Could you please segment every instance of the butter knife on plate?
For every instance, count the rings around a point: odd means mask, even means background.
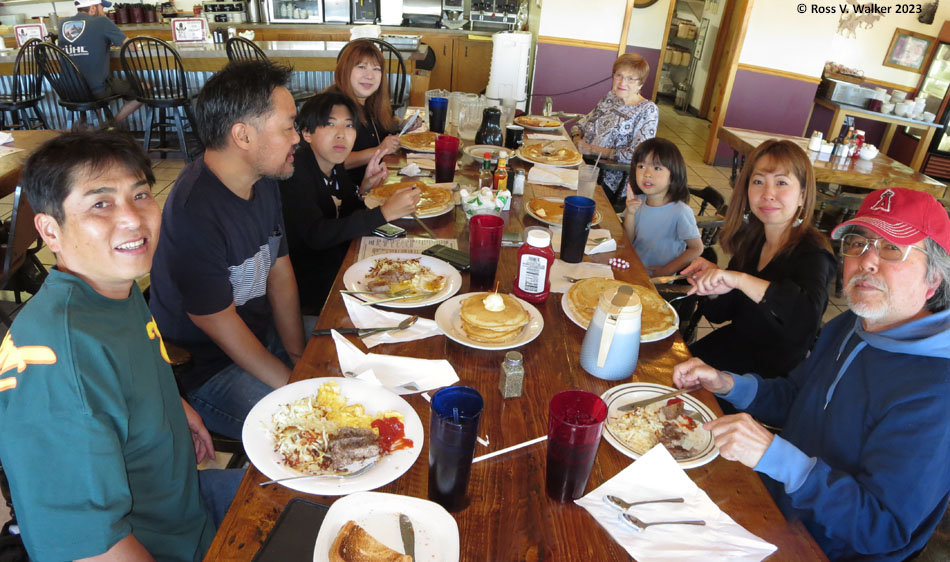
[[[399,520],[400,532],[403,543],[405,554],[410,556],[413,562],[415,562],[415,538],[413,526],[410,518],[404,514],[399,514]]]
[[[674,397],[682,394],[686,394],[700,389],[701,385],[688,388],[680,389],[651,397],[643,400],[623,405],[618,407],[617,410],[624,412],[632,410],[639,407],[643,407],[658,401]]]

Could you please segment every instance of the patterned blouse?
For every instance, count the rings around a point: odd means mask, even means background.
[[[571,135],[582,135],[584,141],[590,144],[615,149],[614,159],[621,162],[630,162],[637,146],[645,140],[655,137],[658,124],[658,108],[652,101],[646,100],[629,107],[613,92],[609,92],[589,114],[581,118],[572,128]],[[604,175],[604,183],[612,191],[616,192],[622,177],[622,172],[608,171]]]

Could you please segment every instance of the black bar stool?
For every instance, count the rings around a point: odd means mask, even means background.
[[[49,129],[48,123],[38,106],[43,97],[42,88],[42,71],[36,57],[36,46],[40,41],[36,39],[32,39],[22,46],[15,60],[12,92],[8,94],[0,94],[0,128],[7,128],[3,112],[10,112],[13,122],[8,128],[18,128],[33,129],[33,121],[37,120],[42,129]],[[26,112],[32,109],[34,118]]]
[[[72,114],[67,121],[67,129],[73,129],[73,113],[79,113],[81,122],[87,122],[89,112],[95,115],[100,125],[104,125],[114,118],[108,104],[119,98],[118,94],[96,99],[88,82],[69,54],[62,49],[50,43],[42,42],[35,45],[35,55],[44,75],[58,95],[57,103]]]
[[[269,60],[265,52],[253,42],[237,35],[227,40],[225,47],[229,61],[251,61],[260,60],[265,61]],[[304,103],[315,96],[316,92],[290,88],[290,91],[298,108]]]
[[[182,120],[183,113],[200,152],[204,149],[194,127],[195,122],[191,104],[194,96],[189,94],[183,65],[178,52],[163,40],[142,35],[128,41],[121,48],[120,60],[127,79],[133,86],[137,100],[148,108],[145,126],[144,147],[147,152],[158,151],[164,153],[180,150],[186,160],[191,161],[192,157],[186,141],[186,127]],[[168,147],[165,142],[165,130],[175,128],[179,142],[179,147]],[[159,127],[160,142],[158,147],[151,148],[151,135],[154,127]],[[165,120],[169,110],[174,120],[174,124]],[[159,113],[159,120],[155,121],[155,113]]]

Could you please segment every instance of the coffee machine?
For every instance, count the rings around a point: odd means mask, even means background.
[[[441,0],[404,0],[403,5],[403,25],[415,27],[429,27],[438,28],[441,20],[441,10],[442,4]]]
[[[442,0],[442,26],[452,29],[460,29],[468,22],[464,18],[465,14],[464,9],[464,0]]]
[[[517,27],[518,21],[519,0],[472,0],[470,14],[473,29],[497,31],[504,30],[513,30]]]

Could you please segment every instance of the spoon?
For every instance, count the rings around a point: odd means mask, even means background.
[[[648,523],[643,521],[629,513],[621,513],[621,519],[639,531],[644,530],[649,526],[660,525],[678,524],[687,525],[695,525],[704,526],[706,523],[702,520],[672,521],[668,521],[652,522]]]
[[[261,487],[276,483],[292,480],[308,478],[326,478],[345,479],[358,476],[364,473],[370,469],[375,465],[376,461],[375,460],[357,470],[341,474],[326,474],[304,475],[271,480],[260,483]]]
[[[419,318],[416,314],[408,317],[400,322],[397,326],[393,327],[371,328],[358,330],[358,334],[360,338],[366,337],[370,335],[390,331],[404,330],[415,324]]]
[[[614,495],[605,495],[603,499],[606,504],[613,506],[625,511],[633,506],[654,503],[684,503],[684,498],[672,498],[640,501],[634,502],[628,502]]]

